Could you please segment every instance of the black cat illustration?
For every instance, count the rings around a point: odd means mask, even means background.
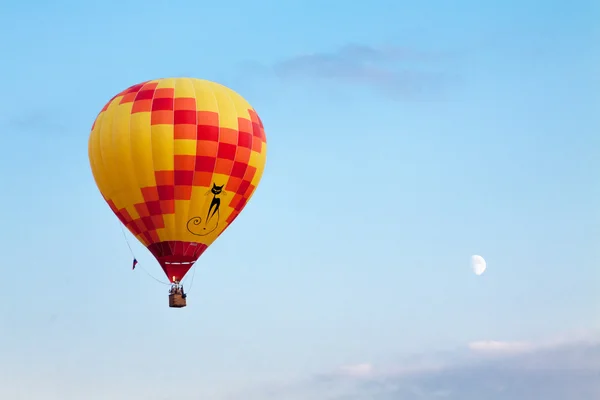
[[[213,196],[206,218],[205,222],[205,226],[209,223],[210,219],[217,213],[219,212],[221,200],[219,196],[221,195],[225,195],[222,190],[224,185],[217,186],[214,182],[211,190],[207,191],[205,195],[212,194]],[[218,220],[218,215],[217,218]]]
[[[212,194],[212,198],[203,222],[201,217],[194,217],[188,221],[187,226],[188,231],[193,234],[199,236],[204,236],[214,231],[218,227],[220,214],[221,196],[225,196],[228,194],[222,190],[225,184],[218,186],[213,182],[212,188],[205,193],[205,197]]]

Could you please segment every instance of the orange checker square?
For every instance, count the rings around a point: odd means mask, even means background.
[[[231,199],[229,203],[229,207],[236,209],[237,206],[242,199],[243,197],[241,194],[237,193],[235,193],[231,198]]]
[[[158,192],[156,187],[154,186],[149,186],[151,187],[146,187],[141,189],[142,194],[144,199],[146,202],[151,201],[155,201],[159,200]]]
[[[234,162],[231,160],[223,159],[219,158],[216,162],[214,173],[226,175],[229,175],[232,169]]]
[[[174,109],[177,111],[193,111],[194,113],[194,121],[196,118],[196,98],[180,97],[174,99]]]
[[[256,168],[250,165],[247,166],[246,172],[244,176],[244,180],[249,182],[252,181],[257,170]]]
[[[203,140],[198,140],[196,147],[196,156],[203,156],[216,157],[218,149],[218,142]]]
[[[250,109],[249,108],[248,112],[250,116],[252,122],[254,123],[258,123],[259,119],[257,114],[254,110]]]
[[[200,172],[196,171],[193,177],[193,186],[196,187],[210,187],[212,180],[213,173],[211,172]]]
[[[139,203],[134,205],[137,212],[140,217],[141,218],[145,217],[150,216],[150,213],[148,207],[146,203]]]
[[[237,151],[235,157],[235,161],[237,162],[244,163],[248,163],[250,159],[251,154],[251,150],[249,148],[239,147],[238,146]]]
[[[162,200],[164,201],[160,201],[161,211],[162,209],[162,214],[173,214],[175,211],[175,204],[174,200]]]
[[[242,182],[242,178],[238,178],[233,176],[230,176],[228,180],[227,184],[225,188],[225,191],[232,192],[237,192],[237,191],[239,187]]]
[[[259,137],[255,136],[253,136],[252,141],[252,150],[256,152],[261,153],[262,151],[263,142],[262,141]]]
[[[180,139],[195,140],[197,137],[197,129],[195,124],[179,124],[176,122],[177,116],[178,111],[175,111],[174,120],[175,120],[174,131],[174,139]]]
[[[145,112],[150,112],[152,108],[152,100],[150,99],[142,100],[138,100],[136,99],[133,104],[133,106],[131,112],[132,114],[136,113]]]
[[[163,215],[152,215],[151,218],[153,222],[155,229],[161,229],[165,227],[164,218],[161,216]]]
[[[174,185],[174,171],[155,171],[155,177],[157,185],[158,186],[163,186]]]
[[[146,83],[144,83],[142,88],[138,91],[146,90],[150,90],[154,91],[157,87],[158,86],[158,82],[154,82],[146,81]]]
[[[228,128],[220,128],[219,133],[219,142],[224,143],[230,144],[237,145],[238,141],[238,131],[234,129]]]
[[[252,133],[252,121],[249,120],[245,118],[240,118],[242,117],[238,118],[238,127],[240,132],[243,132]]]
[[[219,118],[218,113],[214,112],[206,111],[197,111],[197,123],[198,125],[202,125],[219,126]]]
[[[167,98],[172,99],[174,98],[174,88],[159,88],[155,90],[154,98],[157,99]]]
[[[174,155],[174,167],[175,171],[194,171],[195,168],[196,156],[192,155]]]
[[[137,92],[130,92],[126,94],[125,94],[120,101],[119,105],[120,104],[130,103],[134,101],[137,95]]]
[[[151,125],[160,125],[162,124],[171,125],[173,124],[174,116],[174,112],[171,110],[161,110],[159,111],[152,111],[151,116]]]
[[[193,187],[191,185],[187,186],[188,185],[184,186],[175,186],[175,200],[188,200],[191,198],[192,192]]]

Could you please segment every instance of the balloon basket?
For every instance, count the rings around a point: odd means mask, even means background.
[[[169,294],[169,307],[174,308],[181,308],[186,307],[186,298],[180,293],[171,293],[173,294]]]

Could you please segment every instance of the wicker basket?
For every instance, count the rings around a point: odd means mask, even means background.
[[[182,294],[178,293],[173,293],[169,295],[169,307],[174,308],[181,308],[186,306],[186,298],[184,298]]]

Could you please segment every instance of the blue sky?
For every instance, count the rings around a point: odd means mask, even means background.
[[[277,2],[107,1],[12,2],[0,15],[0,48],[4,95],[0,99],[0,179],[5,189],[0,200],[4,282],[0,296],[0,397],[13,399],[244,400],[294,399],[313,400],[424,398],[522,400],[544,397],[540,376],[528,365],[556,365],[552,400],[597,398],[600,389],[593,375],[598,373],[597,333],[600,329],[599,209],[600,47],[600,4],[594,1],[510,1],[494,4],[477,1],[365,2]],[[202,256],[185,310],[168,309],[166,288],[143,273],[162,278],[160,269],[142,245],[131,243],[141,268],[131,273],[131,256],[118,224],[94,185],[87,157],[87,139],[93,119],[109,98],[128,86],[147,79],[183,75],[215,80],[237,90],[257,109],[265,125],[269,147],[266,173],[253,199],[233,225]],[[469,269],[470,254],[481,254],[488,260],[488,272],[477,278]],[[494,373],[506,364],[522,381],[514,387],[515,375]],[[468,384],[474,368],[487,384]]]

